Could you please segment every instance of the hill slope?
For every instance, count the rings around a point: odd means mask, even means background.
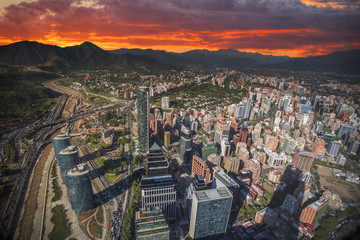
[[[237,68],[260,68],[305,71],[334,72],[352,74],[360,74],[360,50],[344,51],[321,56],[301,58],[292,58],[285,56],[278,56],[264,55],[257,53],[250,53],[242,52],[232,49],[221,49],[217,51],[199,50],[194,50],[182,53],[175,53],[157,50],[145,49],[147,50],[135,49],[120,49],[109,51],[116,54],[122,54],[129,53],[135,55],[146,55],[165,63],[182,65],[189,64],[205,64],[214,67]]]
[[[303,58],[297,58],[282,62],[273,64],[264,65],[260,66],[264,68],[281,69],[287,70],[308,71],[331,72],[345,73],[350,74],[360,74],[360,50],[353,50],[349,51],[345,51],[332,53],[327,55],[311,57]]]
[[[23,41],[4,46],[0,46],[0,63],[13,65],[34,66],[47,70],[66,71],[73,69],[90,69],[97,68],[120,67],[145,67],[162,68],[167,66],[154,59],[147,56],[134,56],[130,54],[116,55],[102,49],[90,42],[84,42],[83,44],[75,46],[62,48],[57,46],[47,45],[36,42]]]
[[[118,54],[122,54],[129,53],[135,55],[144,55],[149,56],[159,61],[164,62],[171,64],[177,65],[200,64],[205,64],[214,67],[237,68],[243,68],[254,67],[260,64],[274,63],[290,59],[289,57],[283,56],[277,57],[279,56],[264,55],[257,53],[252,53],[240,52],[234,49],[221,49],[217,51],[201,50],[194,50],[182,53],[178,53],[168,52],[161,50],[156,50],[148,49],[144,50],[140,49],[127,49],[124,48],[110,51],[112,53]]]

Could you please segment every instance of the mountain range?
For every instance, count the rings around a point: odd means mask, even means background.
[[[42,44],[37,42],[23,41],[0,47],[0,64],[31,66],[35,66],[47,71],[60,71],[64,72],[76,69],[124,68],[139,68],[166,69],[189,65],[202,64],[214,68],[230,68],[239,69],[246,68],[269,69],[279,69],[299,71],[308,71],[331,72],[354,74],[360,74],[360,49],[356,50],[337,52],[321,56],[297,58],[292,58],[285,56],[280,56],[264,55],[257,53],[251,53],[243,52],[233,49],[221,49],[216,51],[202,50],[194,50],[182,53],[167,52],[162,50],[143,49],[121,49],[106,51],[89,42],[85,42],[80,45],[62,48],[57,46]]]
[[[165,65],[151,57],[143,56],[136,56],[128,53],[120,55],[116,55],[102,49],[90,42],[85,42],[80,45],[62,48],[57,46],[49,45],[31,41],[23,41],[0,47],[0,63],[11,65],[31,66],[35,66],[41,69],[51,71],[67,71],[77,69],[91,69],[127,67],[128,68],[144,67],[161,68],[165,67]]]

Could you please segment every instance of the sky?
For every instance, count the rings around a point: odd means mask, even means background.
[[[257,52],[269,55],[287,55],[293,57],[299,57],[321,55],[344,50],[360,49],[360,0],[0,0],[0,45],[6,45],[15,42],[27,40],[65,47],[80,44],[85,41],[89,41],[106,50],[125,48],[157,49],[175,52],[183,52],[195,49],[203,49],[214,50],[231,48],[247,52]]]

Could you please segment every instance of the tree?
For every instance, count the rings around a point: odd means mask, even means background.
[[[127,139],[124,135],[120,140],[120,144],[124,144],[127,143]]]
[[[126,160],[121,162],[122,167],[122,171],[123,171],[125,166],[126,166],[127,162],[126,164]]]

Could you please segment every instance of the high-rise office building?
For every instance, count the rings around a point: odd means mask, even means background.
[[[193,157],[192,166],[192,170],[191,175],[193,176],[197,175],[199,176],[203,176],[205,179],[205,184],[207,184],[210,182],[211,176],[211,172],[207,164],[202,159],[195,155]]]
[[[217,166],[215,167],[213,167],[213,171],[214,179],[213,177],[212,187],[213,189],[218,188],[224,187],[228,188],[230,192],[234,195],[235,195],[235,193],[239,191],[240,187],[240,185],[228,175],[227,175],[221,167]]]
[[[336,157],[340,148],[341,143],[337,141],[332,141],[327,148],[326,154],[331,157]]]
[[[360,141],[354,141],[350,142],[350,143],[347,149],[349,153],[354,154],[359,156],[360,154]]]
[[[199,191],[195,191],[193,198],[191,212],[190,225],[189,234],[192,239],[204,239],[219,238],[224,237],[226,231],[231,209],[232,199],[233,198],[231,192],[226,188],[220,188],[216,189],[211,189]]]
[[[293,215],[297,210],[299,206],[299,205],[296,198],[291,194],[287,194],[287,195],[284,200],[282,206],[281,204],[281,208],[287,212],[291,215]]]
[[[69,170],[65,173],[68,190],[69,199],[71,204],[74,211],[81,212],[87,211],[95,207],[92,188],[89,173],[89,167],[85,164],[79,164]]]
[[[306,223],[313,224],[319,220],[321,216],[325,213],[328,205],[328,200],[323,197],[320,197],[320,199],[304,208],[301,213],[300,217],[300,221],[304,223]]]
[[[148,155],[146,163],[146,168],[148,172],[148,176],[157,176],[168,175],[168,163],[163,154],[162,150],[159,145],[155,142],[150,149]]]
[[[162,108],[165,109],[170,108],[170,98],[168,97],[162,97]]]
[[[215,138],[216,141],[221,142],[222,139],[229,140],[230,129],[230,125],[229,125],[224,121],[218,121],[216,125]]]
[[[180,133],[180,144],[179,155],[180,159],[184,161],[185,163],[189,163],[191,162],[192,148],[192,142],[191,131],[183,125],[182,125]]]
[[[65,183],[66,183],[65,174],[65,172],[69,170],[78,164],[79,164],[78,152],[78,148],[75,146],[69,146],[58,152],[57,158],[57,162],[60,168],[60,172],[62,177],[63,177]]]
[[[138,122],[138,132],[139,142],[140,152],[144,153],[148,152],[149,148],[149,139],[150,135],[149,130],[149,91],[148,87],[142,86],[138,88],[137,96],[137,100]]]
[[[65,148],[69,146],[70,146],[70,136],[67,134],[58,134],[57,136],[52,139],[53,144],[55,152],[56,157],[57,157],[59,152]]]
[[[217,151],[217,149],[215,143],[210,139],[206,137],[205,138],[203,142],[202,153],[202,158],[206,161],[211,154],[215,154]]]
[[[170,146],[171,142],[171,132],[169,131],[164,131],[164,146]]]
[[[155,142],[151,148],[150,148],[146,165],[147,165],[148,177],[142,178],[140,188],[141,186],[141,205],[143,211],[148,210],[153,210],[158,207],[160,209],[161,209],[167,219],[176,219],[176,196],[175,185],[172,176],[168,174],[168,165],[167,161],[164,156],[160,147],[156,144]]]
[[[231,146],[229,142],[224,139],[222,140],[221,141],[221,156],[222,156],[226,157],[230,155]]]
[[[170,231],[167,223],[163,213],[159,209],[151,211],[141,210],[135,213],[135,235],[137,240],[170,240]]]
[[[286,111],[289,106],[290,106],[291,102],[291,96],[287,95],[283,97],[282,97],[279,102],[278,108],[281,110],[282,110]]]
[[[245,109],[243,118],[248,119],[249,119],[251,110],[251,100],[248,98],[244,97],[242,100],[242,103],[246,104],[245,105]]]
[[[293,160],[293,162],[296,168],[303,170],[310,171],[314,159],[314,155],[311,153],[309,152],[296,150]]]
[[[348,132],[353,133],[355,133],[357,129],[357,127],[356,126],[346,125],[342,125],[344,124],[340,125],[340,127],[336,132],[336,136],[341,138],[344,139]]]

